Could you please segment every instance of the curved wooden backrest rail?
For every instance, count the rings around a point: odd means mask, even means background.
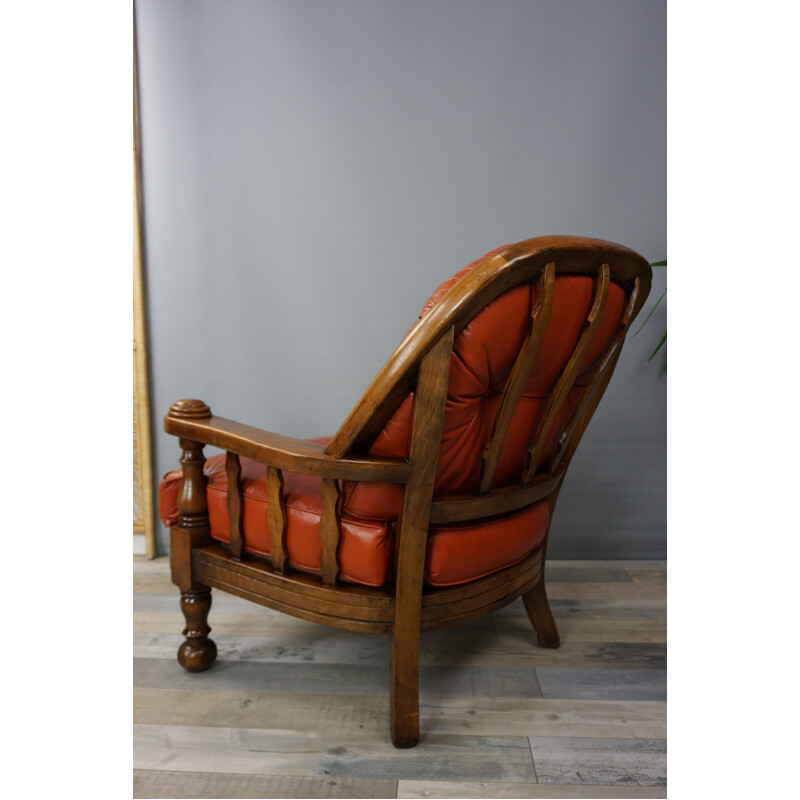
[[[423,577],[429,527],[433,524],[462,523],[501,516],[546,500],[552,514],[570,461],[615,369],[629,325],[641,309],[650,290],[651,269],[644,259],[629,249],[599,240],[559,236],[534,238],[505,248],[478,264],[451,287],[405,337],[327,446],[287,437],[215,416],[201,400],[182,400],[172,405],[164,421],[165,431],[179,437],[183,475],[177,501],[179,520],[171,529],[171,577],[181,591],[181,606],[187,622],[177,660],[190,672],[210,668],[217,654],[207,621],[213,587],[302,618],[350,630],[393,633],[391,669],[391,736],[396,747],[410,747],[419,740],[418,674],[420,632],[460,624],[493,611],[521,596],[541,647],[558,647],[560,638],[545,594],[544,577],[548,530],[541,545],[515,565],[481,579],[448,588],[425,587]],[[539,285],[524,341],[504,386],[490,435],[481,455],[479,482],[474,494],[433,498],[455,336],[477,313],[501,294],[525,282]],[[595,282],[594,297],[574,349],[536,419],[517,485],[491,488],[506,436],[535,361],[550,316],[558,275],[589,275]],[[395,579],[380,588],[343,584],[339,577],[340,480],[404,483],[403,501],[395,529]],[[321,477],[320,577],[290,570],[286,540],[287,513],[283,470]],[[628,298],[621,320],[591,374],[581,376],[585,388],[552,456],[544,460],[546,442],[566,399],[581,372],[604,312],[612,281],[624,287]],[[252,556],[244,546],[241,456],[265,463],[272,561]],[[203,449],[206,444],[225,449],[230,545],[221,544],[210,537]],[[364,456],[374,438],[409,392],[413,392],[408,460]]]
[[[640,291],[634,311],[634,316],[639,312],[649,292],[651,280],[651,268],[640,255],[623,246],[595,239],[570,236],[549,236],[530,239],[508,247],[493,255],[474,268],[453,286],[406,336],[372,382],[327,447],[328,454],[338,457],[363,449],[369,445],[410,389],[420,360],[449,327],[454,326],[456,333],[481,309],[502,293],[521,283],[537,279],[548,263],[554,262],[556,274],[582,274],[595,276],[601,263],[609,264],[611,279],[623,284],[630,292],[638,276],[640,280]]]

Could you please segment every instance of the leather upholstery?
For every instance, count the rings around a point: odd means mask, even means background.
[[[520,285],[496,299],[459,332],[454,341],[444,426],[433,497],[473,493],[479,484],[481,454],[488,440],[506,381],[527,331],[539,289],[537,285]],[[431,527],[424,570],[427,583],[438,586],[461,583],[495,572],[523,559],[544,540],[550,521],[547,501],[505,517],[477,523]],[[510,426],[494,478],[493,488],[518,481],[538,414],[575,347],[592,302],[595,281],[585,276],[559,276],[556,280],[552,311],[532,373]],[[396,484],[341,482],[340,576],[347,580],[378,587],[392,578],[395,525],[402,500],[402,487]],[[296,568],[319,572],[321,550],[318,533],[321,510],[320,479],[285,472],[288,556]],[[600,359],[621,318],[626,300],[624,289],[612,281],[603,319],[587,356],[586,366],[570,393],[548,439],[547,454],[553,451],[584,390],[582,384]],[[243,526],[246,550],[268,556],[271,551],[264,466],[243,458],[241,462],[245,497]],[[412,395],[408,395],[369,448],[372,455],[404,458],[408,456]],[[212,537],[229,541],[224,456],[207,459],[209,517]],[[159,492],[161,518],[166,526],[177,523],[176,501],[181,472],[177,469],[164,477]],[[422,309],[420,320],[455,282],[494,251],[442,283]]]
[[[442,586],[462,583],[517,563],[543,541],[549,519],[549,509],[545,501],[523,512],[487,525],[453,525],[432,527],[429,539],[424,578],[432,585]],[[395,525],[387,521],[358,519],[345,510],[342,515],[339,557],[341,579],[370,586],[380,586],[392,578]],[[286,543],[290,562],[296,568],[315,573],[320,571],[321,548],[319,534],[321,511],[321,479],[284,471],[287,515]],[[264,556],[271,556],[271,536],[268,519],[268,499],[265,479],[267,467],[247,458],[241,458],[244,501],[243,530],[247,551]],[[203,473],[208,477],[207,494],[209,519],[212,537],[223,542],[229,542],[229,519],[227,509],[227,485],[224,454],[207,459]],[[177,497],[182,474],[179,469],[166,474],[159,485],[159,503],[161,520],[167,527],[178,523]],[[476,560],[480,562],[479,573],[475,569]]]

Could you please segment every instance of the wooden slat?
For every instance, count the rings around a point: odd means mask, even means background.
[[[282,471],[276,468],[268,466],[266,473],[266,483],[268,491],[268,520],[271,537],[271,551],[273,567],[276,573],[283,574],[287,567],[286,532],[287,518],[284,491],[284,483]]]
[[[637,276],[626,308],[614,338],[592,380],[583,395],[570,423],[548,468],[548,472],[555,472],[564,460],[568,463],[586,427],[602,397],[613,373],[623,345],[626,333],[637,305],[640,284],[640,280]]]
[[[237,560],[241,560],[243,553],[243,501],[240,458],[235,453],[226,452],[227,506],[229,518],[230,546],[232,556]]]
[[[599,271],[593,303],[573,353],[563,370],[539,418],[529,452],[529,459],[523,482],[528,485],[536,473],[537,468],[547,442],[548,436],[560,409],[581,369],[587,352],[596,334],[603,315],[608,295],[610,280],[610,266],[604,262]]]
[[[334,586],[339,572],[338,551],[340,535],[339,489],[337,480],[329,478],[323,478],[321,491],[322,509],[319,531],[322,550],[321,555],[321,571],[323,582],[326,586]]]
[[[542,341],[551,313],[555,282],[555,262],[550,262],[545,266],[540,279],[538,300],[531,316],[530,327],[505,386],[490,438],[482,455],[481,468],[480,494],[485,494],[490,490],[497,465],[499,461],[508,428],[522,396]]]
[[[393,743],[399,747],[410,746],[417,742],[419,725],[418,696],[419,684],[418,661],[422,609],[421,601],[424,565],[432,497],[445,411],[454,336],[452,326],[422,359],[412,409],[409,462],[411,470],[397,526],[397,565],[395,619],[392,659],[391,694]]]

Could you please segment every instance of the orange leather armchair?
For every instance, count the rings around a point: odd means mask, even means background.
[[[644,258],[623,246],[592,239],[556,236],[535,238],[492,251],[457,273],[434,292],[413,326],[332,439],[296,440],[217,417],[202,400],[178,400],[165,417],[165,431],[179,437],[182,468],[163,477],[159,494],[161,519],[171,528],[171,569],[187,624],[177,660],[190,672],[209,669],[217,656],[207,621],[213,587],[303,618],[351,630],[394,634],[391,670],[392,740],[397,747],[415,746],[419,738],[418,673],[420,631],[458,625],[522,597],[541,646],[559,647],[559,637],[545,594],[544,567],[550,520],[569,462],[613,372],[628,328],[650,292],[651,270]],[[227,454],[204,460],[203,445],[224,449]]]

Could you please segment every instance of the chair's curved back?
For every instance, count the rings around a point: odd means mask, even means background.
[[[453,342],[433,491],[435,500],[459,497],[463,509],[455,516],[439,513],[439,520],[465,519],[480,506],[463,503],[465,496],[505,495],[509,511],[546,495],[521,491],[513,502],[507,488],[540,486],[552,492],[560,481],[546,481],[544,476],[562,475],[614,369],[628,326],[641,308],[650,290],[651,269],[643,257],[617,244],[578,237],[559,236],[532,239],[492,251],[448,280],[433,294],[412,328],[328,445],[328,454],[340,456],[364,453],[394,457],[410,456],[414,392],[422,360],[453,330]],[[483,502],[480,508],[501,509]]]

